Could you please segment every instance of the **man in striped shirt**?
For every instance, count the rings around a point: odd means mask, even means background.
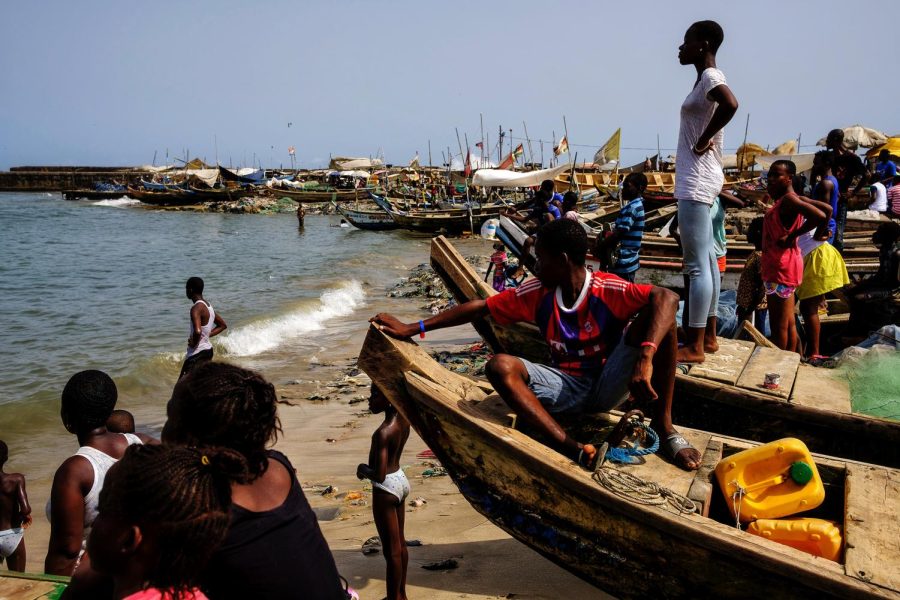
[[[895,174],[893,178],[893,184],[887,191],[888,210],[891,215],[895,217],[900,217],[900,174]]]
[[[634,282],[636,272],[639,268],[640,252],[644,227],[645,216],[642,195],[647,186],[646,176],[642,173],[629,173],[623,182],[622,197],[626,203],[621,209],[610,235],[597,238],[597,255],[602,256],[604,251],[617,247],[617,259],[611,266],[610,271],[626,281]]]
[[[378,314],[371,320],[384,332],[397,337],[407,337],[435,329],[454,326],[490,317],[499,324],[526,322],[537,324],[550,349],[550,364],[540,364],[507,354],[497,354],[489,361],[485,372],[496,390],[526,425],[537,432],[550,446],[589,469],[594,469],[600,456],[597,447],[573,440],[551,415],[558,413],[605,412],[619,406],[631,395],[639,402],[653,405],[653,422],[660,439],[660,449],[680,467],[690,470],[700,468],[700,455],[674,428],[671,417],[677,347],[675,320],[678,296],[662,287],[632,284],[606,272],[591,273],[584,267],[588,247],[587,234],[578,222],[562,218],[544,226],[536,244],[535,279],[484,300],[472,300],[414,325],[403,323],[389,314]]]

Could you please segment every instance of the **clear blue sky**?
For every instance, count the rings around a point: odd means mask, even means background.
[[[814,1],[702,2],[495,1],[209,2],[70,2],[11,2],[4,5],[0,42],[0,168],[28,164],[145,164],[184,153],[213,160],[248,164],[255,154],[267,167],[289,162],[287,146],[296,145],[300,166],[321,166],[333,155],[376,155],[382,148],[387,162],[406,163],[419,151],[425,163],[429,138],[435,164],[449,145],[457,153],[454,126],[475,146],[481,112],[494,145],[499,124],[522,138],[524,120],[531,138],[561,137],[565,114],[573,151],[588,159],[618,126],[622,131],[625,163],[653,154],[658,133],[664,152],[676,145],[679,105],[694,82],[692,68],[679,66],[676,55],[685,28],[696,19],[716,19],[727,34],[718,61],[742,106],[726,133],[726,147],[735,148],[742,139],[746,115],[750,113],[750,141],[773,146],[802,133],[803,145],[813,143],[833,127],[860,123],[900,135],[898,47],[893,31],[900,20],[900,4],[895,1],[850,2]]]

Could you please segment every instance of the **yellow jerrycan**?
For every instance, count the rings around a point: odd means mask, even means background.
[[[837,524],[827,520],[811,518],[797,518],[795,519],[760,519],[750,524],[747,528],[748,532],[832,561],[839,561],[841,552],[842,542],[841,530]]]
[[[825,494],[824,486],[809,451],[803,442],[794,438],[785,438],[737,453],[721,460],[715,470],[717,480],[732,514],[743,523],[760,519],[773,519],[813,509],[823,502]]]

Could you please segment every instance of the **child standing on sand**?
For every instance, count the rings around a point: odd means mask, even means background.
[[[501,242],[497,242],[493,244],[494,252],[490,257],[490,266],[493,270],[492,288],[499,293],[506,289],[506,268],[508,265],[508,256],[505,250],[505,245]]]
[[[400,466],[400,458],[410,432],[409,423],[395,409],[380,390],[372,385],[369,407],[374,414],[384,413],[384,421],[373,434],[368,464],[360,464],[357,469],[357,478],[371,480],[373,487],[373,516],[380,537],[387,566],[386,579],[388,600],[406,600],[406,581],[408,554],[404,535],[405,501],[410,491],[409,483]]]
[[[24,572],[26,561],[26,551],[24,539],[24,530],[32,523],[31,510],[25,488],[25,477],[18,473],[4,473],[3,468],[8,459],[8,448],[5,442],[0,441],[0,563],[6,558],[8,570]]]
[[[796,173],[796,166],[792,161],[778,160],[773,163],[768,172],[768,193],[776,201],[764,216],[761,269],[769,310],[772,343],[783,350],[796,351],[798,339],[794,314],[794,295],[803,280],[803,260],[797,241],[800,236],[819,227],[826,219],[826,215],[812,202],[804,201],[792,189],[792,178]]]

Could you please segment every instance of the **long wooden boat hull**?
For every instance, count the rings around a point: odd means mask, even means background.
[[[55,600],[61,597],[65,591],[70,580],[70,577],[31,573],[19,573],[12,571],[4,571],[0,578],[0,598],[7,600]]]
[[[146,204],[158,206],[189,206],[199,204],[204,201],[191,191],[149,191],[130,188],[126,194],[129,197],[140,201]]]
[[[900,583],[900,555],[894,531],[883,531],[900,507],[900,474],[893,470],[815,457],[818,469],[826,483],[826,496],[834,501],[820,514],[843,522],[847,549],[843,563],[827,561],[735,528],[710,472],[724,455],[750,447],[749,443],[686,429],[680,430],[703,455],[703,467],[696,473],[683,471],[654,455],[646,456],[644,464],[624,467],[603,466],[604,472],[623,471],[691,498],[699,512],[692,514],[679,513],[668,505],[647,505],[614,493],[573,462],[511,426],[507,408],[486,384],[446,371],[413,342],[394,340],[371,327],[358,363],[439,458],[464,497],[481,514],[515,538],[585,580],[622,598],[766,597],[770,599],[815,597],[844,598],[899,597]],[[580,418],[592,428],[610,424],[609,417]]]
[[[363,230],[378,231],[397,229],[399,226],[389,214],[381,210],[367,211],[350,209],[343,206],[335,205],[338,212],[353,226]]]
[[[369,191],[365,189],[343,190],[323,191],[325,190],[293,190],[278,188],[271,190],[273,194],[279,197],[286,197],[301,203],[341,202],[352,201],[365,200],[369,198]]]
[[[786,352],[769,357],[761,356],[751,365],[753,349],[736,349],[729,355],[724,349],[740,342],[721,339],[722,354],[708,356],[709,365],[676,376],[676,399],[672,406],[676,424],[764,442],[789,437],[801,438],[814,452],[896,468],[900,468],[900,453],[885,450],[900,447],[900,422],[851,412],[847,383],[830,378],[830,374],[799,363],[799,355]],[[459,304],[474,299],[485,299],[497,293],[479,277],[447,239],[439,237],[432,240],[431,265]],[[495,352],[511,353],[535,362],[546,363],[549,355],[546,344],[536,327],[521,324],[500,326],[488,318],[475,324],[476,329]],[[762,374],[754,379],[752,373],[756,364],[764,359],[774,361],[784,378],[785,393],[773,394],[762,391]],[[706,369],[706,378],[700,375]]]

